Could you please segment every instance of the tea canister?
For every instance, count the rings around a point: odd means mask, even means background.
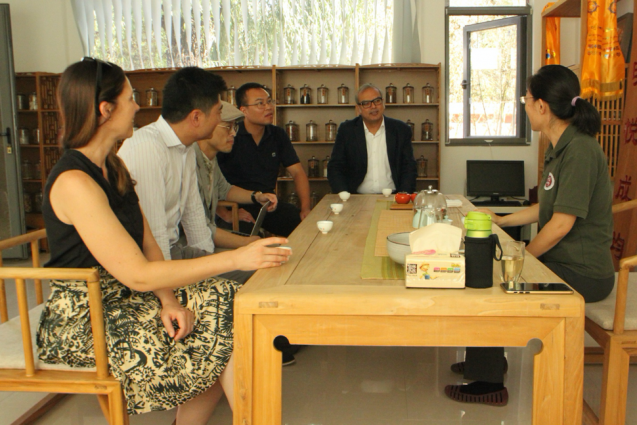
[[[146,106],[158,106],[158,92],[153,88],[149,88],[146,92]]]
[[[314,156],[312,156],[312,158],[308,160],[308,177],[311,178],[316,178],[320,177],[319,168],[319,160]]]
[[[422,123],[422,140],[425,141],[433,140],[433,123],[427,119],[426,120],[426,121]]]
[[[298,142],[299,140],[299,126],[294,121],[290,120],[285,126],[285,129],[288,136],[292,142]]]
[[[323,177],[327,178],[328,176],[328,167],[330,159],[330,157],[331,156],[327,155],[322,164],[323,172]]]
[[[326,104],[328,103],[328,99],[329,89],[322,84],[321,85],[317,90],[317,104]]]
[[[386,98],[385,103],[390,104],[394,104],[396,103],[397,93],[397,88],[391,82],[386,88]]]
[[[312,121],[314,120],[310,120],[310,121],[306,126],[306,141],[310,142],[317,141],[318,141],[318,133],[317,124]]]
[[[41,141],[40,130],[39,128],[35,128],[33,131],[33,140],[32,138],[33,143],[39,144]]]
[[[415,92],[414,87],[407,83],[403,88],[403,103],[414,103],[414,94]]]
[[[420,177],[427,177],[427,171],[428,159],[425,158],[422,154],[419,159],[416,160],[417,166],[417,176]]]
[[[422,91],[423,103],[434,103],[434,88],[428,83],[426,83],[426,85],[422,87]]]
[[[25,110],[29,109],[28,106],[28,99],[26,95],[18,92],[17,97],[17,108],[20,110]]]
[[[33,211],[39,213],[43,212],[42,211],[42,207],[43,197],[41,190],[40,192],[38,192],[34,195],[33,204]]]
[[[315,191],[313,191],[310,196],[310,208],[313,209],[319,201],[319,196],[317,192]]]
[[[337,129],[337,124],[335,123],[331,120],[329,120],[329,122],[325,124],[325,140],[328,141],[335,141]]]
[[[33,200],[31,194],[25,192],[23,195],[23,199],[24,209],[25,213],[29,213],[33,212]]]
[[[141,100],[140,93],[137,89],[133,88],[133,90],[132,95],[133,99],[137,105],[141,105]]]
[[[34,92],[29,95],[29,110],[37,110],[38,108],[38,103],[37,94]]]
[[[292,86],[289,83],[283,90],[283,103],[286,104],[294,104],[295,102],[295,96],[296,89]]]
[[[337,90],[338,104],[349,104],[349,88],[342,83],[341,86],[339,86]]]
[[[26,158],[21,161],[21,176],[23,180],[30,180],[33,178],[32,173],[32,166],[31,161],[30,161]]]
[[[34,163],[33,167],[32,176],[33,179],[40,179],[42,178],[41,165],[41,161],[39,159]]]
[[[236,107],[236,90],[233,84],[227,91],[226,94],[226,101]]]
[[[415,141],[415,124],[408,119],[406,123],[410,128],[411,130],[411,141]]]
[[[311,104],[311,88],[305,84],[304,84],[302,88],[300,90],[300,104]]]
[[[28,145],[30,142],[30,137],[29,130],[25,128],[19,128],[18,131],[18,139],[20,144],[23,145]]]
[[[291,192],[287,199],[287,202],[297,207],[297,208],[300,207],[300,202],[298,197],[295,192]]]

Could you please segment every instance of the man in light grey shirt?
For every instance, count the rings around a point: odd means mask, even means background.
[[[168,79],[163,91],[162,115],[157,121],[137,130],[131,138],[125,141],[118,154],[124,161],[136,183],[136,191],[152,232],[166,260],[198,257],[214,252],[214,245],[200,198],[197,183],[195,150],[191,147],[198,140],[209,138],[221,119],[220,93],[227,88],[224,80],[219,76],[195,67],[188,67],[179,70]],[[188,243],[184,245],[179,243],[179,227],[181,223]]]
[[[256,236],[241,236],[217,227],[215,221],[215,215],[218,211],[220,216],[227,211],[224,207],[217,208],[218,200],[226,200],[242,204],[257,203],[262,205],[270,200],[271,204],[268,210],[273,211],[277,205],[277,199],[276,195],[269,193],[252,192],[228,183],[218,166],[216,156],[218,152],[231,152],[234,142],[234,138],[238,124],[237,120],[242,119],[245,115],[230,103],[222,101],[221,123],[217,125],[211,138],[198,141],[194,146],[196,158],[199,193],[205,211],[207,224],[211,232],[215,247],[220,248],[238,248],[260,238]],[[253,216],[241,208],[239,218],[247,221],[254,222]]]

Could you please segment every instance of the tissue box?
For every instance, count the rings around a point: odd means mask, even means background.
[[[465,257],[456,253],[451,254],[436,254],[430,255],[412,254],[406,255],[405,267],[406,287],[429,288],[465,288]]]

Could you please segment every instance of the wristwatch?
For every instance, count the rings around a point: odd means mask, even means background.
[[[260,191],[253,191],[251,195],[251,199],[254,204],[261,204],[257,201],[256,196],[256,195],[261,194],[263,193]]]

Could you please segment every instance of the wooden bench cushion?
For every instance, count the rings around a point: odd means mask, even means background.
[[[617,284],[611,293],[605,300],[595,303],[586,303],[586,316],[605,330],[613,330],[614,315],[615,309]],[[630,272],[629,277],[627,301],[625,319],[625,330],[637,330],[637,272]]]
[[[20,317],[16,316],[7,322],[0,324],[0,369],[24,369],[25,367],[23,348],[20,324]],[[29,317],[32,343],[35,351],[37,350],[35,341],[40,318],[44,305],[43,303],[29,310]],[[38,361],[37,352],[34,352],[35,364],[36,369],[69,371],[70,370],[76,371],[95,372],[96,368],[72,368],[65,365],[56,365],[48,364]]]

